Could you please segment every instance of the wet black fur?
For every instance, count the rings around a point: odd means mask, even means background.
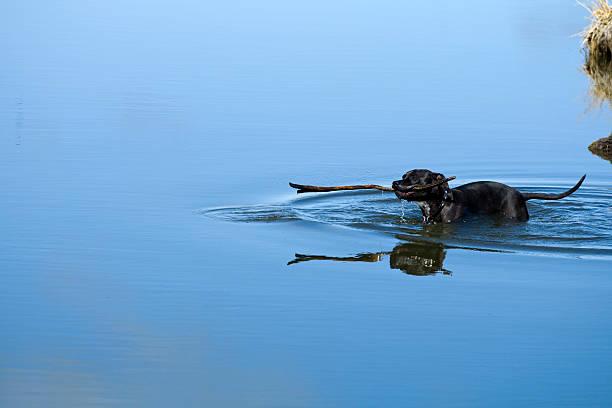
[[[425,223],[445,223],[461,221],[469,214],[477,214],[500,215],[519,221],[527,221],[529,216],[525,202],[530,199],[556,200],[570,195],[579,188],[586,176],[585,174],[575,186],[563,193],[559,194],[521,193],[515,189],[505,184],[489,181],[482,181],[470,183],[450,189],[447,183],[424,190],[415,190],[414,187],[430,184],[445,178],[442,174],[423,169],[417,169],[407,172],[400,180],[394,181],[392,186],[398,198],[416,202],[421,209]]]

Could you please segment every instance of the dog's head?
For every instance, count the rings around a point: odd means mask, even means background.
[[[446,179],[442,173],[435,173],[425,169],[415,169],[404,174],[401,180],[397,180],[392,183],[392,187],[397,197],[401,199],[412,201],[421,201],[440,200],[444,197],[444,193],[448,188],[448,182],[442,182]],[[434,184],[431,188],[427,186]]]

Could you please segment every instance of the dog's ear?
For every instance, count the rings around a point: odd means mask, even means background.
[[[451,202],[455,200],[454,199],[453,194],[451,189],[447,189],[446,192],[446,200]]]
[[[447,201],[453,201],[453,194],[447,182],[444,182],[440,187],[444,189],[445,193],[445,197]],[[434,177],[437,181],[445,179],[444,175],[440,173],[435,173]]]

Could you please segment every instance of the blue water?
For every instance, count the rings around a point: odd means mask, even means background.
[[[166,2],[130,0],[123,3],[27,0],[0,4],[0,199],[0,333],[0,407],[131,406],[299,407],[450,406],[612,406],[612,283],[611,164],[588,152],[587,144],[610,133],[610,110],[589,110],[588,80],[581,70],[580,38],[571,36],[587,24],[584,10],[573,2],[374,2]],[[578,193],[558,202],[529,201],[530,220],[526,225],[485,218],[450,226],[422,226],[418,208],[379,192],[296,195],[287,182],[322,185],[390,183],[412,168],[426,168],[457,177],[450,185],[493,179],[526,191],[557,192],[570,188],[585,172],[588,178]]]

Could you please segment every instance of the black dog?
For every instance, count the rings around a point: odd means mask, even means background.
[[[442,174],[423,169],[415,169],[406,173],[401,180],[394,181],[392,186],[397,198],[416,202],[422,210],[424,222],[429,224],[454,222],[462,220],[469,214],[481,214],[500,215],[519,221],[527,221],[529,217],[525,201],[532,199],[554,200],[563,198],[568,196],[577,190],[585,179],[585,174],[574,187],[560,194],[521,193],[512,187],[497,182],[481,181],[467,184],[451,189]]]

